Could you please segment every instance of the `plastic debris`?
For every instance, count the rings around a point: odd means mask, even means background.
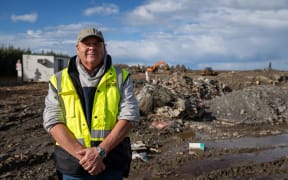
[[[131,144],[131,147],[132,151],[147,150],[146,143],[145,145],[142,141],[138,141],[135,143]]]
[[[145,162],[149,161],[148,160],[148,157],[146,152],[142,152],[138,153],[137,152],[133,152],[132,155],[132,159],[140,159],[144,161]]]
[[[194,154],[193,151],[195,150],[199,150],[204,151],[205,150],[205,146],[204,143],[189,143],[189,154]]]

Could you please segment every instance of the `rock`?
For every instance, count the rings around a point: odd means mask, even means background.
[[[147,114],[151,112],[152,112],[155,107],[159,107],[163,106],[171,101],[172,99],[171,95],[169,94],[167,90],[157,85],[146,84],[139,93],[136,98],[137,98],[139,105],[140,112],[144,113],[142,114]]]

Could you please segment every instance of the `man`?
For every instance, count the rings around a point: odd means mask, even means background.
[[[22,64],[20,59],[18,59],[16,65],[17,77],[17,81],[20,82],[22,81]]]
[[[135,97],[132,80],[126,70],[114,67],[112,64],[111,56],[107,54],[102,32],[94,28],[80,30],[76,45],[77,55],[70,59],[68,67],[53,75],[50,80],[48,94],[45,100],[45,107],[43,115],[44,122],[43,123],[44,127],[52,136],[56,142],[54,155],[57,172],[64,179],[122,179],[128,175],[131,159],[131,146],[130,141],[127,135],[132,126],[139,122],[139,114],[138,103]]]

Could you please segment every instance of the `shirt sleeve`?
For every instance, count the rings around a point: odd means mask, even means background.
[[[47,96],[45,98],[45,107],[43,113],[43,126],[45,130],[49,132],[52,127],[56,124],[60,123],[64,123],[64,121],[63,114],[60,108],[60,104],[58,99],[58,95],[57,92],[53,86],[49,83],[49,87]]]
[[[121,96],[120,107],[119,112],[118,119],[126,119],[124,120],[132,121],[134,125],[139,123],[140,114],[139,111],[138,102],[136,98],[134,90],[132,78],[131,80],[130,75],[123,85],[123,92]]]

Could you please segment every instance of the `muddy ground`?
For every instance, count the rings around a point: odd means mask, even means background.
[[[288,127],[287,106],[288,78],[288,72],[270,71],[258,71],[234,72],[222,72],[216,76],[206,76],[205,78],[216,80],[229,89],[226,93],[207,101],[204,115],[197,119],[172,119],[162,118],[155,120],[154,116],[149,115],[141,116],[141,123],[129,134],[134,145],[139,145],[140,141],[144,144],[145,148],[134,152],[135,158],[132,162],[129,179],[236,179],[288,179]],[[0,179],[57,179],[52,159],[53,155],[53,143],[51,138],[42,127],[42,113],[44,106],[44,99],[47,91],[48,83],[18,83],[1,79],[0,90]],[[246,110],[238,98],[229,98],[229,94],[235,93],[232,97],[244,97],[249,99],[251,94],[242,95],[253,90],[255,101],[248,101],[258,107],[251,111]],[[136,92],[143,86],[145,77],[143,73],[139,73],[132,76],[135,81]],[[204,143],[204,149],[189,149],[189,143]],[[240,121],[233,111],[241,104],[239,116],[246,116],[246,121]],[[164,79],[173,73],[153,74],[151,78]],[[184,74],[194,79],[201,77],[198,72],[192,72]],[[227,109],[224,104],[235,107],[228,112],[223,113]],[[248,121],[250,116],[256,121]],[[229,105],[228,101],[236,101]],[[258,91],[266,92],[259,95]],[[272,87],[273,94],[269,95]],[[244,88],[251,88],[244,92]],[[246,107],[252,108],[251,104]],[[213,111],[212,105],[216,106]],[[164,121],[164,125],[159,123]],[[256,116],[252,116],[253,112]]]

